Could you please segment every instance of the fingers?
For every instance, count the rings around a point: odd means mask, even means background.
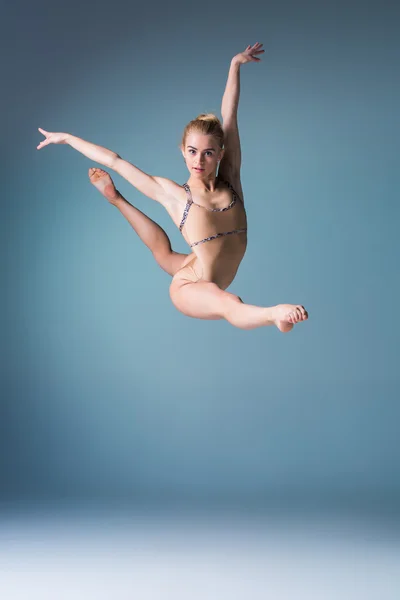
[[[45,146],[48,146],[46,145],[50,144],[50,140],[48,139],[46,139],[41,142],[40,143],[37,147],[38,150]]]
[[[266,51],[262,48],[263,44],[258,42],[251,46],[247,46],[245,53],[255,62],[259,62],[262,60],[255,55],[263,53]]]
[[[41,128],[38,128],[38,131],[44,135],[46,139],[42,140],[38,146],[37,147],[38,150],[47,145],[51,142],[50,141],[49,137],[51,134],[45,130]]]
[[[266,51],[262,49],[263,44],[258,42],[252,46],[247,46],[246,50],[250,49],[253,54],[253,52],[257,53],[261,53]]]

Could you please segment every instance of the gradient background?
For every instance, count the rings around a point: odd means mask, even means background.
[[[389,2],[361,2],[199,3],[136,4],[132,2],[61,3],[23,1],[7,5],[3,21],[2,159],[3,185],[1,231],[3,257],[0,472],[2,509],[39,506],[181,506],[260,508],[284,507],[288,511],[346,507],[392,513],[400,507],[398,323],[399,263],[399,9]],[[188,176],[178,148],[184,125],[202,111],[219,112],[231,57],[257,41],[265,43],[263,62],[242,67],[239,118],[243,157],[242,179],[249,220],[249,248],[231,290],[251,304],[304,303],[311,319],[286,336],[271,328],[243,332],[224,322],[193,321],[177,312],[168,298],[169,275],[162,272],[121,215],[88,183],[87,170],[93,163],[67,146],[51,146],[38,152],[39,126],[51,131],[66,131],[110,148],[145,171],[184,183]],[[174,249],[186,253],[186,245],[164,210],[115,175],[116,184],[127,199],[167,229]]]

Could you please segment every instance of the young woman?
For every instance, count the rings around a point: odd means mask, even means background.
[[[126,201],[116,189],[109,175],[99,168],[89,169],[90,180],[109,201],[118,208],[153,254],[159,265],[172,276],[170,296],[177,309],[187,316],[202,319],[225,319],[234,326],[245,329],[275,324],[282,332],[289,332],[295,324],[308,318],[307,312],[302,305],[282,304],[271,307],[262,307],[246,304],[237,296],[224,290],[232,283],[245,253],[247,242],[247,222],[240,176],[241,154],[237,117],[240,88],[240,66],[249,62],[260,62],[258,55],[264,52],[261,44],[257,43],[232,58],[221,108],[223,123],[214,115],[200,115],[186,126],[183,134],[181,150],[189,172],[188,182],[182,186],[169,179],[148,175],[112,151],[66,133],[51,133],[39,128],[45,139],[39,144],[38,149],[50,144],[68,144],[89,158],[117,172],[141,192],[164,206],[192,250],[188,255],[173,252],[167,234],[153,221]]]

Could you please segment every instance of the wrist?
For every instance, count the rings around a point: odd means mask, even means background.
[[[240,62],[238,56],[236,56],[232,58],[231,62],[231,66],[234,67],[240,68],[241,63]]]

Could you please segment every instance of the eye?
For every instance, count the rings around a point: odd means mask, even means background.
[[[212,152],[211,151],[207,151],[208,156],[209,155],[212,155]]]
[[[195,152],[193,149],[189,149],[189,153]]]

